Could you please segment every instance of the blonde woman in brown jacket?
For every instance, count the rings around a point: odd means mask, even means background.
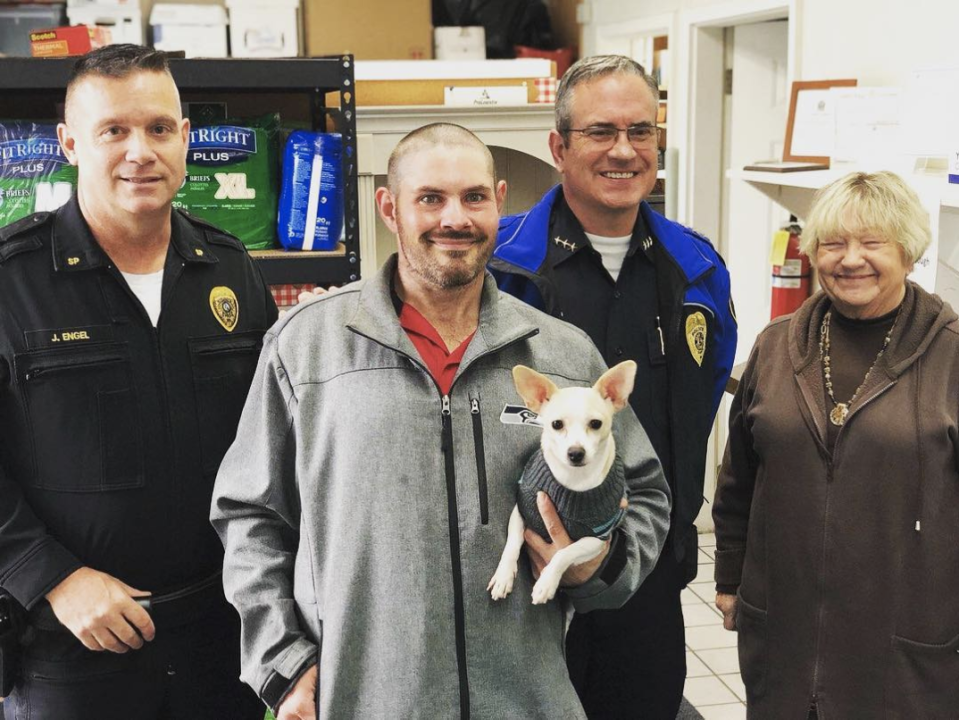
[[[821,191],[808,218],[801,242],[817,269],[822,289],[791,316],[773,321],[758,338],[731,408],[729,436],[715,500],[717,606],[724,612],[726,629],[737,630],[741,672],[747,693],[748,718],[768,720],[959,719],[959,339],[957,315],[948,304],[906,279],[930,242],[929,220],[915,193],[894,173],[850,174]]]

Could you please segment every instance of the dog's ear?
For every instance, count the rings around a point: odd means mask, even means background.
[[[513,368],[514,383],[519,394],[525,402],[527,407],[535,412],[539,413],[543,405],[557,390],[557,386],[544,376],[525,366],[518,365]]]
[[[611,401],[616,412],[621,411],[626,405],[630,394],[633,390],[637,366],[634,361],[627,360],[606,371],[595,384],[594,388],[602,397]]]

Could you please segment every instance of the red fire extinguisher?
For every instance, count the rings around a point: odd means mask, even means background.
[[[785,254],[779,246],[779,258],[775,257],[776,253],[774,248],[774,261],[772,271],[771,319],[796,311],[810,295],[811,281],[811,268],[809,258],[799,252],[801,228],[796,224],[792,224],[780,230],[774,242],[776,246],[785,241]],[[775,264],[777,259],[782,259],[782,264]]]

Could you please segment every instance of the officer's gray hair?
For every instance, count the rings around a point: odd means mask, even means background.
[[[563,76],[558,86],[555,104],[555,121],[557,131],[566,136],[572,125],[572,95],[576,86],[610,75],[622,74],[640,77],[649,88],[655,103],[658,104],[659,90],[656,80],[646,72],[643,66],[630,58],[622,55],[599,55],[583,58],[572,65]]]

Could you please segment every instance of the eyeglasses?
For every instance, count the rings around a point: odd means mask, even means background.
[[[581,129],[569,128],[565,132],[573,132],[582,134],[588,141],[597,146],[608,147],[613,145],[617,140],[620,132],[625,133],[628,141],[635,148],[645,148],[658,145],[661,129],[657,126],[646,124],[641,124],[622,128],[611,126],[593,126]]]

